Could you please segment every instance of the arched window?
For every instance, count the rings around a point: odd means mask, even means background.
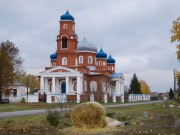
[[[97,91],[97,85],[96,81],[92,81],[90,84],[90,91],[93,92]]]
[[[88,63],[91,64],[93,63],[92,56],[89,56],[88,59]]]
[[[67,37],[63,37],[62,40],[62,49],[64,49],[68,48],[67,45]]]
[[[111,67],[109,65],[108,70],[111,70]]]
[[[99,66],[103,65],[102,64],[101,60],[99,63]]]
[[[87,91],[87,82],[88,81],[84,80],[84,91]]]
[[[56,66],[56,63],[54,62],[53,61],[52,66]]]
[[[103,66],[105,66],[105,62],[103,62]]]
[[[113,66],[112,69],[113,70],[114,70]]]
[[[67,29],[67,24],[64,24],[63,27],[63,29]]]
[[[72,28],[74,32],[75,29],[75,26],[73,24]]]
[[[62,59],[62,65],[67,65],[67,59],[68,58],[64,57]]]
[[[79,63],[83,63],[83,56],[79,56]]]
[[[77,91],[77,82],[75,81],[73,85],[73,90],[76,91]]]
[[[102,91],[105,92],[106,92],[106,84],[103,80],[102,82]]]

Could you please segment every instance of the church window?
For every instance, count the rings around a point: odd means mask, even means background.
[[[109,65],[108,70],[111,70],[111,67]]]
[[[84,84],[84,91],[87,91],[87,81],[85,79]]]
[[[74,82],[73,86],[73,90],[76,91],[77,91],[77,82]]]
[[[83,56],[79,56],[79,63],[83,63]]]
[[[113,70],[114,70],[113,66],[112,69]]]
[[[88,63],[91,64],[93,63],[92,60],[93,62],[92,57],[93,56],[89,56],[88,59]]]
[[[67,29],[67,24],[64,24],[63,27],[63,29]]]
[[[106,92],[106,85],[104,81],[102,81],[102,91],[105,92]]]
[[[102,64],[101,60],[99,63],[99,66],[103,65]]]
[[[68,58],[64,57],[62,59],[62,65],[67,65],[67,59]]]
[[[56,66],[56,63],[54,62],[53,61],[52,66]]]
[[[105,62],[103,62],[103,66],[105,66]]]
[[[62,49],[68,48],[67,47],[67,37],[63,37],[62,40]]]
[[[96,81],[92,81],[90,84],[90,88],[91,92],[96,92],[97,90],[97,82]]]
[[[12,91],[13,94],[13,97],[17,97],[17,89],[13,89],[13,93]]]
[[[73,32],[75,30],[75,26],[73,24],[72,29],[73,27]]]

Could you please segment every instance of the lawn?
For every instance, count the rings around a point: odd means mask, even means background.
[[[71,122],[70,115],[67,115],[61,119],[60,123],[57,128],[55,128],[49,125],[46,120],[45,115],[46,114],[28,116],[16,117],[12,118],[0,119],[0,132],[2,135],[9,134],[17,135],[22,134],[45,134],[52,135],[50,134],[69,135],[78,135],[82,134],[87,135],[114,135],[143,134],[141,135],[148,134],[164,134],[169,135],[176,134],[180,134],[180,108],[170,108],[168,109],[163,107],[163,103],[155,103],[153,104],[133,106],[122,107],[107,109],[107,112],[114,112],[118,115],[116,115],[116,119],[128,123],[128,126],[124,127],[106,127],[102,129],[95,129],[91,130],[81,129],[77,129],[73,128]]]
[[[63,107],[64,108],[69,107],[73,107],[78,104],[74,102],[72,103],[67,103],[59,104],[61,103],[54,104],[50,104],[42,102],[38,102],[40,103],[14,103],[4,104],[0,104],[0,112],[9,112],[18,111],[27,110],[31,110],[44,109],[53,107],[55,108],[59,108]]]
[[[62,103],[49,104],[44,102],[39,102],[37,103],[14,103],[4,104],[0,104],[0,112],[11,112],[15,111],[30,110],[44,109],[47,108],[52,107],[52,106],[56,108],[60,108],[62,107],[64,108],[69,107],[67,108],[71,107],[70,108],[77,106],[75,105],[79,105],[75,102],[64,103],[60,104]],[[120,103],[116,103],[110,102],[105,104],[103,103],[100,104],[104,105],[113,105],[118,104]]]

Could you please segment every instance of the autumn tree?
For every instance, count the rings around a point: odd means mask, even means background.
[[[141,93],[144,94],[150,94],[151,91],[150,88],[147,83],[143,80],[140,81],[141,89]]]
[[[171,38],[171,42],[177,42],[177,58],[180,63],[180,17],[178,18],[177,19],[173,21],[173,25],[171,31],[172,35]]]
[[[10,91],[8,88],[10,84],[12,84],[15,79],[16,74],[20,71],[22,63],[22,60],[20,56],[19,55],[19,51],[17,47],[11,42],[9,41],[5,41],[7,42],[2,42],[0,45],[0,103],[2,99],[3,94],[4,95],[8,95]]]
[[[18,75],[17,73],[16,80],[18,81],[25,85],[27,85],[28,82],[28,86],[29,86],[31,91],[34,89],[39,89],[40,84],[39,81],[39,80],[37,76],[31,74],[27,74],[25,71],[21,71]]]
[[[130,88],[129,93],[136,94],[141,94],[141,87],[140,82],[139,82],[137,77],[136,74],[134,74],[131,80],[130,84]]]

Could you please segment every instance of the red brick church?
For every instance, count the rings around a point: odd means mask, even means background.
[[[124,78],[122,73],[115,73],[115,59],[110,55],[108,56],[106,52],[102,48],[98,51],[97,47],[93,44],[87,41],[85,37],[82,41],[78,41],[78,36],[76,33],[75,19],[68,11],[60,17],[59,25],[60,27],[59,32],[56,39],[57,43],[57,48],[55,52],[50,55],[51,67],[45,67],[44,71],[40,72],[40,86],[39,97],[44,97],[41,95],[45,95],[46,102],[50,103],[55,102],[60,102],[77,101],[78,103],[82,101],[94,101],[103,102],[107,103],[108,101],[117,102],[124,102]]]

